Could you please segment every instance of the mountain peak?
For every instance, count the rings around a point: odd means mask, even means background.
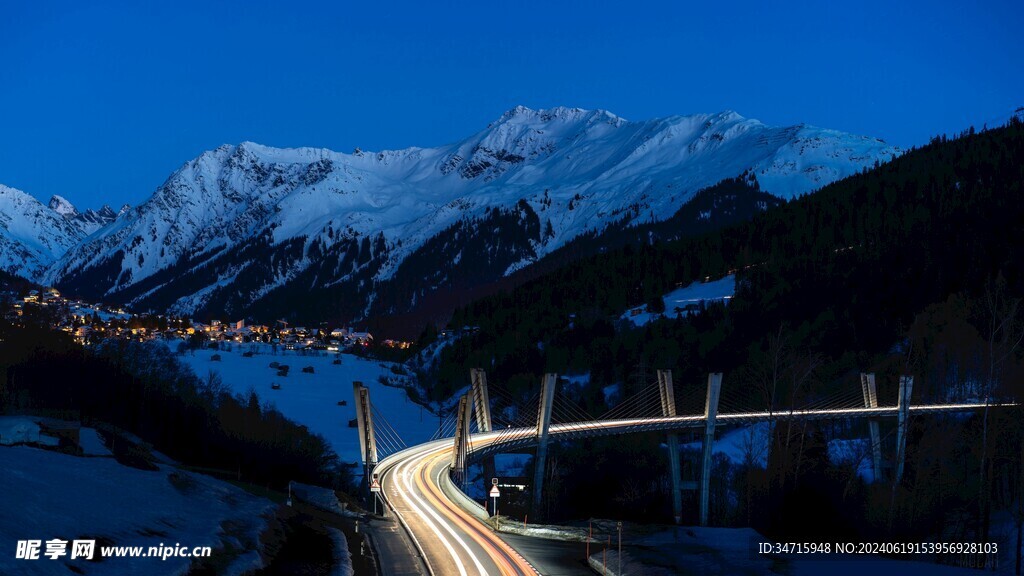
[[[503,113],[499,119],[490,125],[492,127],[500,124],[511,123],[524,123],[533,122],[548,123],[556,121],[572,121],[600,119],[600,120],[619,121],[625,121],[611,112],[601,109],[591,110],[575,107],[558,106],[546,109],[532,109],[521,105],[517,105]]]
[[[69,201],[61,196],[57,195],[53,195],[48,203],[48,207],[59,214],[66,217],[72,217],[78,214],[78,212],[74,205]]]
[[[39,203],[36,199],[27,193],[19,189],[0,184],[0,196],[19,203],[29,203],[34,202]]]
[[[341,314],[362,318],[376,301],[378,284],[410,286],[424,282],[417,269],[438,271],[426,283],[439,287],[457,281],[474,265],[462,256],[486,253],[487,272],[471,271],[481,282],[495,280],[538,259],[576,237],[616,222],[644,223],[675,212],[703,188],[750,173],[764,191],[788,198],[813,190],[899,153],[880,141],[827,130],[768,126],[730,110],[629,122],[607,111],[568,107],[536,109],[516,105],[489,126],[460,141],[442,146],[346,155],[321,148],[276,148],[245,141],[206,152],[177,170],[145,203],[119,218],[109,209],[88,213],[95,228],[80,228],[87,236],[46,270],[47,282],[89,287],[92,295],[121,298],[137,307],[186,313],[242,314],[264,306],[290,306],[278,290],[336,289],[350,298]],[[396,300],[382,306],[405,307],[404,296],[388,296]],[[257,264],[250,255],[258,254],[273,267]],[[426,288],[411,297],[410,303],[434,290]]]
[[[735,111],[730,109],[726,109],[713,115],[713,118],[720,121],[742,121],[748,119],[743,116]]]
[[[0,185],[0,269],[34,280],[38,279],[55,259],[61,256],[80,239],[81,235],[69,217],[45,206],[34,197],[20,190]],[[58,203],[63,199],[58,197]]]

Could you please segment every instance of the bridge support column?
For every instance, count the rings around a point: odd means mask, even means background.
[[[895,484],[901,482],[904,470],[906,451],[906,441],[908,425],[909,408],[913,382],[913,376],[900,376],[899,385],[897,412],[898,421],[895,472],[893,480]]]
[[[713,373],[709,375],[705,412],[705,431],[703,443],[701,475],[700,474],[699,515],[700,526],[707,526],[708,522],[710,481],[713,449],[716,420],[721,387],[722,373]]]
[[[538,441],[538,446],[534,466],[533,498],[532,503],[534,517],[540,519],[544,516],[542,506],[542,489],[547,455],[548,437],[554,397],[558,376],[554,373],[546,373],[543,378],[538,412],[537,429],[536,433]]]
[[[678,437],[677,433],[668,433],[667,442],[669,457],[673,517],[676,524],[681,523],[682,511],[682,500],[681,493],[682,487],[679,452]],[[657,373],[658,383],[661,398],[662,414],[665,418],[677,416],[672,376],[671,370],[659,370]]]
[[[492,424],[486,371],[475,367],[471,372],[471,391],[474,411],[478,432],[492,432]],[[486,456],[481,462],[485,479],[488,483],[496,474],[495,461],[493,456]]]
[[[486,372],[481,369],[471,369],[471,390],[475,411],[475,415],[479,432],[488,432],[492,431],[491,409],[490,408]]]
[[[369,487],[372,472],[378,461],[377,449],[370,402],[369,391],[360,381],[353,381],[353,387],[355,402],[357,426],[359,435],[361,460],[364,466],[365,482]]]
[[[878,419],[872,418],[868,420],[872,455],[873,474],[876,482],[882,477],[881,462],[882,464],[879,425]],[[861,373],[861,384],[866,408],[877,408],[878,406],[876,383],[874,374]]]
[[[456,479],[457,483],[463,483],[465,477],[472,405],[469,394],[465,394],[460,399],[458,408],[451,464],[451,471]]]

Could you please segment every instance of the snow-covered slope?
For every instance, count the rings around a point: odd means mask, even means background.
[[[53,195],[48,204],[49,208],[74,224],[86,236],[115,220],[119,216],[129,210],[130,206],[126,204],[116,213],[109,205],[104,205],[98,210],[88,209],[84,212],[79,212],[71,202],[59,195]]]
[[[67,217],[73,217],[78,214],[78,212],[74,205],[68,200],[63,197],[58,195],[53,195],[48,203],[48,207],[62,216]]]
[[[190,558],[102,558],[101,547],[143,547],[142,555],[151,547],[181,545],[192,547],[209,546],[227,574],[242,573],[246,564],[258,566],[259,535],[265,530],[276,505],[228,483],[206,476],[163,466],[153,472],[123,466],[111,457],[80,457],[23,446],[0,447],[0,491],[4,496],[4,514],[0,515],[0,538],[11,551],[0,556],[0,574],[24,576],[166,574],[189,574]],[[69,541],[64,557],[50,559],[44,555],[47,544],[43,543],[37,560],[17,559],[13,550],[18,540],[45,540],[58,539]],[[72,540],[95,540],[94,562],[83,558],[71,559]]]
[[[181,360],[197,374],[205,375],[212,371],[217,372],[231,393],[245,395],[254,390],[262,402],[271,404],[288,418],[309,428],[312,433],[321,435],[345,463],[359,460],[358,433],[342,424],[356,417],[352,403],[350,382],[359,381],[369,388],[375,406],[379,408],[405,442],[410,445],[428,441],[438,428],[438,419],[422,407],[412,402],[404,389],[380,384],[381,376],[392,375],[391,366],[347,354],[341,354],[278,350],[264,344],[235,346],[231,349],[203,350],[182,356]],[[292,369],[287,377],[274,377],[277,371],[268,367],[271,360],[290,365]],[[338,400],[348,400],[348,406],[338,406]],[[313,367],[313,373],[301,372],[304,367]],[[214,353],[221,357],[220,361],[210,361]],[[280,389],[271,389],[272,382],[280,385]],[[255,352],[253,357],[242,356],[246,352]],[[173,350],[177,345],[172,342],[168,346]],[[340,365],[333,364],[336,359],[342,360]]]
[[[40,279],[47,268],[82,238],[81,231],[57,212],[20,190],[0,185],[0,269],[34,280]]]
[[[516,107],[467,140],[442,147],[344,154],[322,149],[275,149],[251,143],[216,148],[182,166],[143,204],[131,210],[65,254],[45,278],[83,293],[129,301],[139,306],[189,312],[242,314],[264,305],[273,310],[287,309],[297,295],[329,290],[331,300],[344,300],[333,313],[357,317],[383,302],[377,288],[391,282],[423,282],[428,290],[451,281],[444,275],[403,274],[403,269],[432,268],[427,254],[448,266],[466,265],[499,277],[529,264],[583,232],[601,228],[614,221],[652,221],[668,217],[702,188],[749,171],[766,191],[786,198],[807,192],[900,153],[880,140],[806,126],[771,127],[729,112],[629,122],[608,112],[565,108],[538,110]],[[413,304],[388,302],[385,308]]]

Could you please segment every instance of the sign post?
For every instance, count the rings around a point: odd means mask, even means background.
[[[381,487],[378,478],[378,476],[375,472],[372,476],[372,481],[370,487],[370,491],[373,497],[374,503],[374,515],[377,515],[377,504],[378,496],[381,491]]]
[[[497,485],[498,483],[498,478],[492,478],[492,487],[490,490],[489,495],[493,501],[493,516],[497,516],[497,498],[500,497],[500,492]]]
[[[588,537],[586,543],[586,561],[589,565],[590,552],[589,554],[590,542],[593,536],[592,521],[588,522]]]
[[[622,563],[621,548],[622,526],[622,522],[618,520],[617,524],[618,540],[618,574],[622,575]]]

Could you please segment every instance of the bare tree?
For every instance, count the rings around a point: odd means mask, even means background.
[[[768,338],[765,347],[752,360],[747,368],[748,377],[754,384],[759,393],[761,401],[769,413],[768,423],[772,436],[778,432],[775,415],[787,403],[789,412],[795,410],[797,403],[824,360],[818,354],[796,350],[791,343],[791,338],[784,324],[780,325],[777,331]],[[803,451],[803,436],[806,432],[806,426],[802,426],[799,431],[794,432],[794,423],[790,419],[785,428],[785,435],[782,440],[783,448],[782,460],[778,466],[777,482],[780,488],[785,484],[785,480],[790,470],[789,460],[791,443],[797,434],[801,437],[800,448],[797,460],[798,464]],[[795,476],[799,471],[798,465],[791,470]]]
[[[979,470],[979,518],[982,542],[988,539],[991,509],[992,467],[993,463],[989,453],[990,405],[993,393],[1002,382],[1003,371],[1007,361],[1015,354],[1024,339],[1024,325],[1021,321],[1020,314],[1021,299],[1007,297],[1005,280],[1000,273],[995,280],[987,283],[982,303],[981,315],[985,322],[986,352],[986,372],[983,391],[985,400],[982,428],[982,445]],[[1022,520],[1018,518],[1018,531],[1020,531]]]

